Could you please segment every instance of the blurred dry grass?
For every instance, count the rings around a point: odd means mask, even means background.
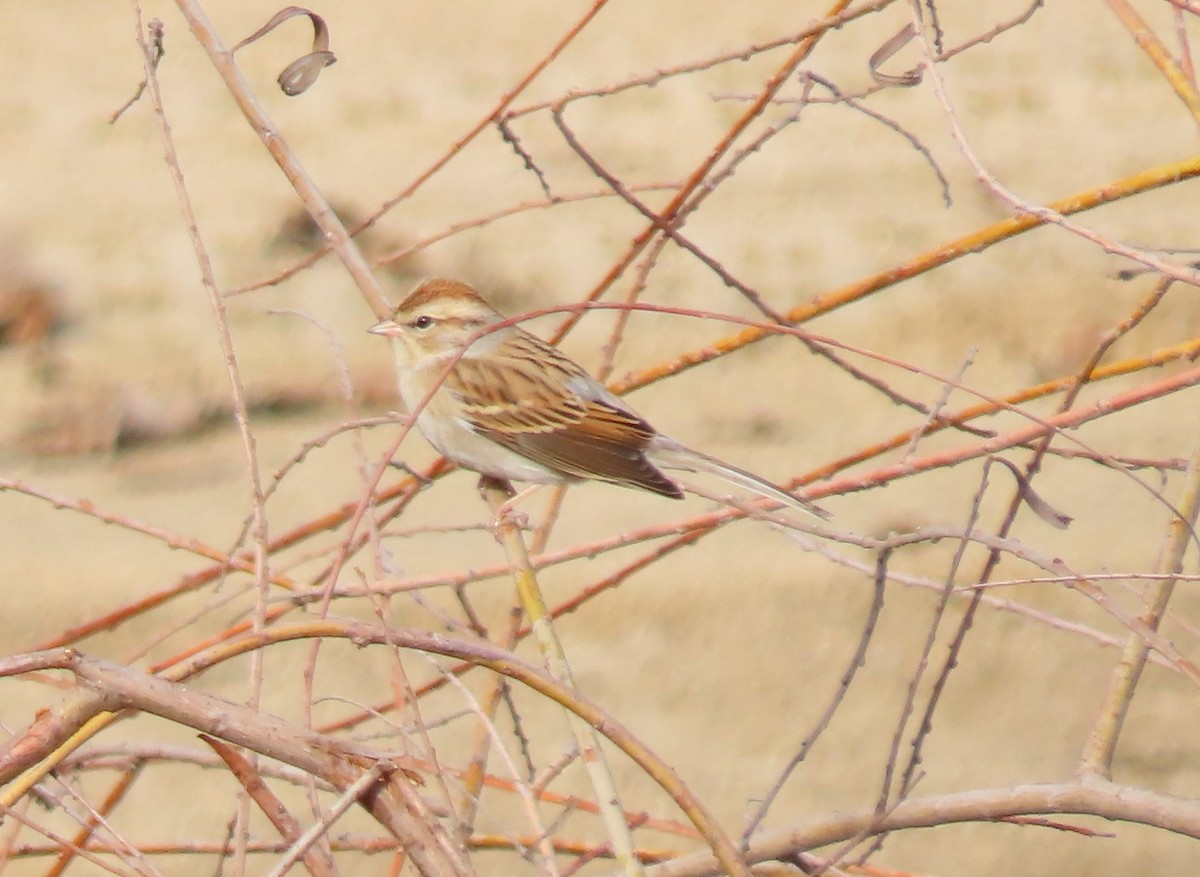
[[[7,9],[3,80],[23,85],[0,93],[0,225],[23,265],[61,293],[65,329],[35,345],[0,348],[2,474],[224,547],[250,507],[224,370],[148,103],[110,127],[105,121],[142,76],[129,17],[121,6],[25,4]],[[662,753],[735,833],[834,688],[870,598],[865,578],[822,561],[769,528],[742,523],[667,559],[561,624],[582,687]],[[744,165],[687,225],[685,232],[781,310],[895,264],[1005,215],[961,161],[926,88],[882,92],[870,105],[916,131],[949,177],[955,204],[944,210],[932,171],[898,134],[843,107],[818,106]],[[281,34],[238,55],[285,136],[327,194],[352,214],[369,213],[457,140],[583,11],[577,3],[353,3],[325,9],[339,61],[307,95],[289,101],[268,85],[296,48]],[[1020,30],[956,60],[945,72],[967,133],[991,169],[1013,190],[1042,203],[1195,152],[1196,125],[1119,24],[1100,5],[1051,3]],[[950,374],[977,347],[968,383],[995,394],[1074,371],[1101,331],[1127,315],[1151,284],[1110,279],[1122,263],[1058,229],[1036,231],[812,322],[811,330]],[[1026,619],[985,611],[944,701],[927,754],[921,793],[1070,777],[1116,653]],[[918,419],[779,338],[636,393],[634,403],[668,434],[772,476],[791,475],[920,423]],[[338,265],[328,258],[280,286],[230,300],[230,316],[266,473],[345,417],[336,358],[345,357],[360,405],[392,408],[387,350],[363,331],[372,320]],[[161,74],[171,126],[220,283],[230,288],[264,279],[296,260],[295,196],[236,111],[171,5],[145,5],[166,23],[167,51]],[[0,549],[7,586],[0,651],[18,651],[196,568],[194,558],[18,495],[0,494]],[[509,311],[576,301],[594,285],[644,221],[614,198],[527,212],[438,242],[386,281],[396,297],[415,274],[450,273],[496,291]],[[768,39],[824,12],[818,4],[612,3],[520,101],[535,102]],[[615,171],[644,182],[679,182],[733,119],[744,95],[779,62],[772,54],[569,108],[573,129]],[[837,807],[868,807],[933,597],[925,590],[892,588],[871,659],[828,736],[771,813],[774,828]],[[981,874],[1185,872],[1195,863],[1195,843],[1122,824],[1116,840],[1029,837],[1032,828],[963,826],[891,837],[884,858],[889,867]],[[1162,508],[1118,479],[1050,459],[1037,489],[1077,520],[1064,534],[1024,516],[1014,535],[1082,569],[1150,569],[1166,522]],[[372,231],[379,253],[539,194],[537,182],[498,135],[484,135]],[[1177,675],[1152,667],[1119,752],[1119,775],[1188,797],[1197,788],[1196,695]],[[967,466],[828,502],[839,528],[878,533],[964,518],[980,469]],[[1112,453],[1181,458],[1196,440],[1194,390],[1082,430],[1083,439]],[[1182,184],[1087,214],[1086,222],[1119,239],[1144,245],[1195,245],[1195,183]],[[352,445],[344,438],[313,454],[270,506],[275,534],[359,495],[362,486]],[[552,548],[679,515],[663,501],[597,485],[570,490]],[[161,805],[147,796],[122,813],[137,837],[221,836],[233,781]],[[617,376],[729,334],[730,326],[637,314],[615,364]],[[666,253],[651,278],[650,301],[754,317],[754,311],[685,253]],[[863,59],[906,20],[898,7],[828,38],[805,66],[850,90],[870,84]],[[407,540],[393,549],[408,574],[498,562],[498,549],[485,531]],[[524,147],[551,169],[556,192],[591,191],[598,185],[543,116],[515,123]],[[415,504],[404,525],[485,522],[470,476],[461,474]],[[322,664],[318,694],[371,703],[382,688],[351,649]],[[1138,331],[1137,352],[1195,335],[1196,307],[1181,289]],[[1055,586],[1026,585],[1005,595],[1117,634],[1110,618]],[[265,706],[284,715],[298,710],[302,645],[274,653]],[[995,1],[943,9],[946,31],[965,36],[1020,11],[1024,4]],[[257,28],[275,7],[216,0],[206,5],[229,43]],[[0,679],[0,721],[11,730],[27,724],[44,693],[24,683]],[[563,346],[594,367],[613,316],[593,314]],[[544,574],[552,601],[616,565],[609,558]],[[119,658],[152,634],[137,622],[86,642],[85,649]],[[927,546],[904,556],[905,572],[941,576],[950,548]],[[450,599],[437,593],[395,621],[437,627]],[[244,697],[244,665],[205,676],[207,689]],[[892,371],[889,383],[930,404],[941,390],[935,383]],[[643,776],[621,766],[630,799],[665,809]],[[209,866],[174,856],[158,864],[166,874],[206,873]],[[206,591],[171,607],[178,624],[215,597]],[[502,580],[478,594],[484,611],[508,606]],[[415,436],[399,455],[416,464],[433,456]],[[1007,492],[987,497],[982,519],[996,521]],[[188,630],[216,632],[232,620],[220,612]],[[1184,617],[1198,606],[1189,584],[1178,597]],[[344,703],[321,703],[317,718],[345,714]],[[376,873],[379,862],[367,858],[343,873]],[[961,444],[962,436],[940,436],[921,449]],[[376,453],[390,440],[378,429],[366,439]],[[963,569],[978,570],[983,552],[970,549]],[[526,703],[531,724],[546,707]],[[428,711],[458,708],[449,696]]]

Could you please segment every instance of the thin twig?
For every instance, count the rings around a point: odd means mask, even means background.
[[[751,839],[789,778],[806,757],[829,724],[843,701],[859,668],[865,665],[866,652],[883,607],[887,577],[887,565],[894,548],[888,547],[880,551],[876,559],[873,595],[864,625],[855,650],[839,682],[838,688],[811,731],[803,740],[751,817],[742,835],[743,854],[748,850]]]

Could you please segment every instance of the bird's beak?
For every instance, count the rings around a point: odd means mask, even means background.
[[[401,327],[393,320],[389,319],[385,319],[376,324],[367,331],[370,333],[385,336],[397,336],[401,334]]]

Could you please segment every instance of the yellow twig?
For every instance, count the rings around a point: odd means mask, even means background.
[[[1127,28],[1137,44],[1147,55],[1164,76],[1177,95],[1183,102],[1197,123],[1200,124],[1200,95],[1184,71],[1138,12],[1130,6],[1127,0],[1107,0],[1108,4],[1122,24]]]
[[[801,324],[964,256],[981,251],[998,242],[1015,236],[1046,223],[1046,219],[1030,214],[1021,214],[997,222],[919,255],[908,262],[854,283],[817,296],[782,315],[791,326]],[[1102,186],[1052,202],[1047,206],[1051,212],[1067,216],[1158,188],[1200,176],[1200,154],[1183,160],[1143,171]],[[608,386],[614,392],[622,394],[727,354],[771,335],[771,329],[750,327],[668,361],[656,364]]]
[[[531,564],[520,529],[503,510],[509,496],[504,484],[483,478],[480,485],[486,499],[497,519],[498,536],[508,557],[510,570],[521,604],[530,620],[533,635],[539,647],[547,670],[553,678],[571,689],[577,688],[564,650],[551,622],[551,618]],[[642,877],[644,870],[636,855],[632,834],[624,816],[617,790],[596,729],[568,710],[567,719],[582,760],[592,782],[600,814],[606,825],[616,858],[627,877]]]
[[[1143,636],[1133,631],[1127,640],[1120,660],[1114,669],[1105,699],[1084,750],[1079,770],[1079,775],[1111,778],[1112,762],[1121,730],[1148,656],[1150,645]],[[1200,508],[1200,441],[1198,441],[1189,460],[1177,507],[1180,514],[1172,517],[1168,525],[1167,542],[1155,571],[1172,576],[1182,571],[1182,563]],[[1146,611],[1139,619],[1151,630],[1157,631],[1172,595],[1175,579],[1170,576],[1155,583],[1148,596]]]
[[[26,770],[0,792],[0,814],[8,810],[67,757],[95,735],[115,721],[119,714],[109,711],[105,711],[92,716],[75,732],[40,762]]]

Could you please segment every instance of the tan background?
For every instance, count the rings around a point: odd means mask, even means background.
[[[11,275],[44,277],[59,292],[68,326],[45,347],[0,350],[0,471],[54,493],[227,548],[249,508],[243,456],[228,410],[228,382],[148,101],[111,126],[106,122],[141,77],[131,14],[123,4],[7,4],[0,66],[0,225]],[[561,631],[584,688],[658,749],[735,832],[832,693],[862,624],[870,582],[762,525],[739,524],[671,557],[563,622]],[[323,7],[339,60],[307,95],[287,100],[271,82],[304,41],[298,21],[238,56],[273,118],[325,193],[361,215],[398,191],[460,138],[584,11],[582,3],[357,3]],[[817,106],[745,164],[688,224],[685,232],[779,309],[888,267],[1006,215],[964,165],[926,88],[880,94],[870,105],[909,126],[943,163],[956,203],[944,209],[932,171],[898,134],[843,107]],[[1024,27],[947,65],[945,75],[968,136],[993,173],[1024,198],[1049,201],[1194,152],[1197,127],[1120,25],[1100,4],[1052,4]],[[950,374],[978,347],[968,381],[995,394],[1072,371],[1101,330],[1123,318],[1150,287],[1110,277],[1123,263],[1059,230],[1039,230],[812,323],[812,330]],[[928,745],[920,794],[1070,777],[1116,652],[1046,625],[988,609],[977,623]],[[917,424],[919,419],[779,339],[636,393],[632,402],[668,434],[781,480]],[[373,320],[339,265],[330,258],[279,287],[230,301],[230,316],[265,474],[345,418],[336,363],[343,355],[367,412],[386,411],[392,382],[384,346],[363,332]],[[200,228],[223,288],[253,283],[293,263],[299,252],[275,240],[297,201],[170,5],[145,6],[167,24],[161,87]],[[0,651],[17,652],[199,567],[193,556],[25,497],[0,493],[0,566],[5,584]],[[564,303],[586,295],[644,222],[613,199],[525,213],[431,246],[407,270],[458,275],[492,291],[508,310]],[[518,103],[621,80],[787,34],[822,11],[814,4],[614,1]],[[569,108],[578,136],[628,182],[678,182],[706,154],[782,56],[777,52]],[[904,688],[926,631],[933,593],[893,585],[867,666],[834,725],[768,819],[780,828],[834,808],[872,806]],[[1087,823],[1117,836],[1092,839],[1009,826],[953,827],[891,838],[877,862],[940,874],[1182,873],[1196,861],[1195,843],[1133,827]],[[1166,516],[1149,495],[1089,464],[1050,461],[1038,489],[1077,521],[1063,534],[1024,514],[1014,536],[1085,571],[1151,568]],[[487,132],[383,221],[367,246],[378,252],[539,194],[537,182],[495,132]],[[1197,790],[1196,693],[1172,674],[1152,668],[1119,756],[1118,778],[1188,797]],[[965,519],[981,468],[977,464],[826,502],[841,529],[876,533]],[[362,484],[352,443],[343,436],[291,474],[269,508],[273,534],[358,497]],[[225,777],[196,794],[144,793],[121,812],[131,838],[220,837],[234,795]],[[572,489],[552,547],[704,511],[600,485]],[[1194,392],[1079,433],[1106,452],[1181,458],[1195,441]],[[1094,227],[1135,244],[1194,246],[1194,182],[1087,215]],[[907,20],[901,7],[829,36],[806,66],[850,91],[870,84],[865,58]],[[647,300],[752,317],[754,312],[686,254],[672,252],[652,275]],[[618,376],[729,333],[722,324],[637,315],[616,363]],[[492,537],[481,531],[394,542],[396,565],[411,574],[499,561]],[[541,113],[516,128],[559,194],[599,188]],[[323,653],[321,692],[368,703],[383,697],[387,663],[332,646]],[[417,503],[402,525],[486,522],[469,476],[457,473]],[[209,591],[83,646],[117,659],[223,594]],[[1191,337],[1197,324],[1191,290],[1179,289],[1122,350],[1132,353]],[[294,716],[304,648],[290,647],[268,659],[268,706]],[[1100,611],[1054,586],[1030,586],[1005,595],[1113,633]],[[0,722],[16,730],[52,697],[28,682],[0,681]],[[1022,8],[998,1],[943,10],[951,44]],[[258,2],[206,4],[227,43],[255,30],[274,10]],[[552,600],[600,578],[623,561],[601,558],[545,574]],[[944,576],[952,545],[898,554],[894,566],[912,575]],[[565,346],[594,367],[612,317],[594,314]],[[227,607],[156,647],[159,658],[239,617]],[[889,383],[930,404],[941,394],[938,383],[872,365]],[[622,764],[630,805],[675,814]],[[244,666],[207,675],[205,689],[244,697]],[[1010,486],[995,472],[981,521],[994,527]],[[477,588],[478,599],[499,616],[509,589],[502,579]],[[191,737],[145,719],[133,736],[191,743]],[[397,624],[436,625],[429,610],[397,601]],[[211,873],[210,861],[160,860],[165,874]],[[550,760],[563,745],[552,718],[538,755]],[[415,464],[433,457],[416,436],[400,452]],[[308,321],[276,309],[308,314],[334,335],[339,351]],[[976,574],[983,555],[970,550],[960,580]],[[366,859],[344,873],[376,873],[383,861]],[[376,452],[395,434],[388,428],[366,438]],[[345,704],[321,703],[318,715],[343,715]],[[920,450],[971,441],[945,435]],[[387,278],[395,298],[412,280]],[[1186,585],[1180,614],[1197,605]],[[1033,574],[1009,562],[1004,575]]]

